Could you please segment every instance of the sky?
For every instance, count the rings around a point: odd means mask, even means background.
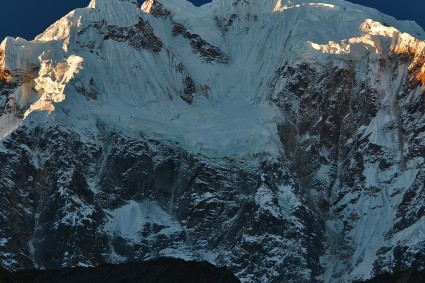
[[[1,21],[0,28],[0,42],[7,36],[11,36],[15,37],[19,36],[29,40],[33,39],[36,35],[42,32],[50,25],[75,8],[88,6],[89,0],[50,0],[22,1],[6,0],[2,5],[0,12],[0,17]],[[425,0],[349,0],[351,2],[375,8],[400,20],[414,20],[425,29]],[[210,2],[207,0],[191,0],[191,2],[198,6]],[[139,0],[140,3],[144,0]]]

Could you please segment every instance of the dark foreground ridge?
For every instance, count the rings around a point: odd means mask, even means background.
[[[375,278],[364,281],[359,281],[358,283],[362,282],[365,283],[384,283],[382,282],[389,283],[421,283],[425,282],[425,271],[403,271],[405,272],[400,272],[392,274],[382,274],[375,277]]]
[[[153,282],[176,283],[182,282],[189,283],[235,283],[240,282],[234,274],[225,267],[216,267],[206,261],[200,262],[169,258],[163,258],[155,260],[142,262],[127,263],[118,265],[107,264],[92,268],[75,268],[60,270],[49,270],[45,271],[39,270],[30,270],[18,272],[12,274],[4,270],[0,270],[0,283],[42,283],[91,283],[95,282],[122,283],[132,283],[138,282],[149,283]]]
[[[21,283],[21,281],[12,273],[6,270],[1,267],[0,268],[0,283]]]

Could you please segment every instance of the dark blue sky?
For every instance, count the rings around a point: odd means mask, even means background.
[[[50,0],[22,1],[6,0],[2,5],[0,12],[1,25],[0,26],[0,41],[6,36],[20,36],[28,39],[32,39],[38,34],[45,30],[48,26],[67,13],[77,7],[84,7],[88,5],[89,0]],[[375,8],[398,19],[405,19],[414,20],[425,29],[425,0],[406,0],[402,1],[396,0],[350,0],[350,2],[357,3],[366,6],[370,6]],[[199,5],[210,2],[206,0],[191,0],[195,5]]]

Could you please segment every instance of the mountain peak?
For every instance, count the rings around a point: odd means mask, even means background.
[[[52,268],[129,261],[165,256],[203,259],[231,267],[244,282],[315,282],[349,282],[379,273],[425,266],[425,232],[423,228],[425,165],[424,153],[425,105],[425,42],[416,39],[417,28],[371,9],[340,0],[324,0],[320,2],[287,0],[216,0],[199,8],[184,0],[147,0],[140,9],[134,0],[93,0],[87,8],[75,10],[59,20],[33,41],[7,38],[0,46],[0,198],[0,263],[14,269],[29,268]],[[16,231],[25,231],[16,241]]]
[[[152,8],[153,3],[154,5],[154,0],[146,0],[142,5],[141,7],[142,11],[146,13],[150,13]]]
[[[112,25],[124,26],[128,26],[133,25],[137,22],[140,15],[140,10],[138,6],[137,0],[92,0],[88,6],[88,8],[94,9],[97,13],[97,16],[104,19]]]
[[[115,4],[119,2],[130,2],[137,5],[137,0],[91,0],[91,1],[88,6],[90,8],[99,8],[105,5]]]

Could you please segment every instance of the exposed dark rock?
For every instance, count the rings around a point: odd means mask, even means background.
[[[107,25],[106,21],[104,20],[100,20],[102,21],[95,21],[91,22],[85,27],[81,29],[77,32],[77,35],[82,35],[86,33],[89,29],[94,29],[99,31],[100,32],[106,29]]]
[[[120,42],[128,42],[129,45],[138,50],[146,49],[156,53],[160,52],[163,46],[162,41],[155,35],[153,30],[149,23],[142,19],[139,19],[139,22],[134,26],[130,27],[126,27],[108,26],[106,33],[104,36],[104,40],[112,40]]]
[[[92,78],[91,77],[87,86],[83,83],[81,82],[73,84],[76,90],[76,91],[80,93],[89,99],[97,99],[97,98],[99,94],[94,83],[94,79]]]
[[[181,96],[183,100],[184,100],[188,103],[191,104],[193,100],[193,95],[196,91],[196,87],[194,82],[188,75],[184,80],[184,95]]]
[[[152,5],[150,13],[155,17],[157,18],[161,18],[165,19],[171,16],[171,12],[166,9],[165,8],[161,3],[155,0]]]
[[[229,29],[233,24],[235,20],[236,19],[238,18],[237,14],[232,14],[224,25],[223,27],[224,31],[228,31]]]
[[[187,31],[186,27],[181,24],[174,24],[172,32],[174,37],[181,36],[190,41],[190,44],[194,53],[199,54],[204,62],[209,63],[214,62],[222,64],[227,64],[230,62],[230,58],[216,46],[212,45],[198,35],[191,33]]]

